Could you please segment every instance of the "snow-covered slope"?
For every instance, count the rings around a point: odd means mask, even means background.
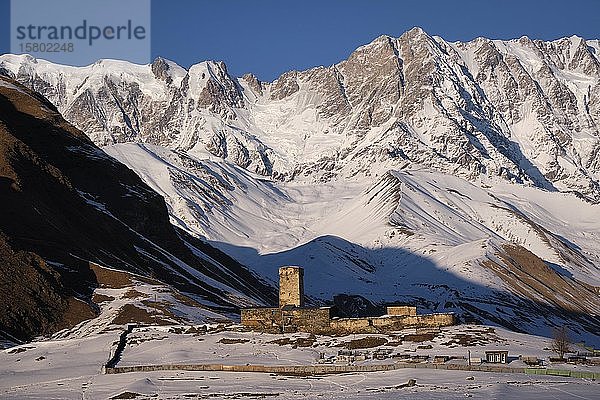
[[[87,67],[75,68],[52,64],[26,56],[0,55],[0,71],[39,91],[55,103],[68,120],[87,133],[99,145],[134,141],[154,144],[193,154],[208,152],[256,173],[278,179],[320,181],[374,173],[374,166],[396,168],[408,161],[474,179],[481,174],[566,192],[576,192],[593,201],[599,201],[600,155],[600,68],[597,43],[574,36],[550,42],[527,39],[503,41],[480,38],[466,43],[450,43],[416,28],[395,39],[384,35],[353,52],[348,59],[332,66],[285,73],[273,82],[262,82],[250,74],[238,79],[230,76],[223,62],[202,62],[186,70],[159,57],[151,65],[137,65],[105,59]]]
[[[194,234],[218,240],[239,242],[250,236],[257,236],[256,226],[263,230],[265,225],[269,225],[271,230],[276,230],[278,225],[269,211],[283,202],[287,203],[286,196],[273,186],[273,183],[236,165],[223,162],[206,152],[203,160],[179,151],[172,151],[155,145],[132,143],[104,147],[105,151],[138,173],[150,186],[167,200],[172,223]],[[233,239],[230,235],[238,233],[239,238]]]
[[[599,300],[594,288],[600,286],[600,261],[598,243],[600,236],[600,207],[572,195],[507,183],[502,178],[483,178],[475,182],[423,168],[408,168],[390,171],[371,180],[339,180],[318,184],[271,182],[212,156],[193,157],[152,145],[121,144],[105,147],[106,152],[138,172],[143,179],[165,197],[173,223],[189,231],[206,237],[212,244],[276,283],[278,267],[282,265],[304,265],[307,293],[316,302],[325,301],[340,293],[357,294],[376,302],[405,301],[431,311],[454,310],[464,318],[499,323],[512,328],[548,335],[550,326],[567,323],[586,340],[597,340]]]

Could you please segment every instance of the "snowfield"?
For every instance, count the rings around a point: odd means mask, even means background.
[[[119,330],[72,339],[37,341],[2,351],[0,355],[0,397],[9,399],[40,398],[80,399],[115,398],[151,398],[168,399],[205,398],[267,398],[286,399],[343,397],[353,399],[374,398],[390,399],[422,397],[439,399],[478,398],[536,399],[541,397],[596,399],[600,388],[598,381],[564,377],[417,369],[402,369],[393,371],[302,377],[260,373],[169,371],[138,372],[109,375],[102,374],[102,366],[106,361],[110,349],[118,338]],[[137,365],[183,363],[220,363],[230,365],[256,364],[261,365],[315,365],[322,352],[328,358],[337,354],[343,345],[369,336],[359,335],[340,337],[319,336],[311,339],[307,334],[281,335],[266,335],[239,331],[234,325],[225,329],[209,324],[207,334],[197,327],[195,333],[180,333],[191,327],[175,326],[137,328],[130,334],[126,348],[119,365]],[[398,341],[402,334],[414,334],[414,330],[390,336],[378,335],[374,337],[386,337],[392,345],[361,350],[366,353],[385,348],[392,349],[392,354],[465,356],[482,357],[485,350],[496,349],[509,350],[509,356],[516,359],[520,355],[547,357],[548,339],[482,326],[458,326],[442,330],[435,339],[422,342]],[[472,336],[472,346],[457,345],[450,340],[464,334]],[[589,366],[556,366],[552,367],[590,370]],[[309,347],[295,346],[299,339],[309,340]],[[403,387],[411,379],[417,380],[415,386]],[[362,362],[395,362],[389,359]],[[523,365],[521,361],[515,360],[510,365]],[[452,360],[448,362],[466,362],[459,360]]]

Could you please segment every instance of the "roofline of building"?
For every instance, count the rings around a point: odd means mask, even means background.
[[[447,312],[449,313],[430,313],[426,314],[408,315],[401,315],[387,314],[376,316],[351,317],[332,317],[332,320],[337,319],[355,320],[364,319],[390,318],[405,317],[420,317],[424,316],[445,315],[453,315],[456,313],[452,312]]]

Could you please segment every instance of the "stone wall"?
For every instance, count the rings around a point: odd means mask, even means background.
[[[323,334],[378,333],[402,330],[408,328],[434,328],[455,325],[455,314],[396,315],[390,315],[381,317],[363,318],[341,318],[331,319],[331,310],[327,307],[311,307],[309,308],[292,308],[288,310],[277,308],[241,309],[241,324],[250,328],[259,331],[275,333],[284,332],[296,332],[296,331]]]
[[[324,307],[322,308],[298,308],[291,310],[291,314],[293,327],[296,331],[327,334],[330,330],[331,311],[329,307]],[[287,316],[285,312],[283,316]]]
[[[288,310],[277,308],[267,308],[241,309],[241,324],[255,330],[277,333],[284,331],[287,332],[295,332],[297,331],[319,333],[327,333],[329,329],[331,315],[329,307],[312,307],[308,308],[292,308]]]
[[[373,322],[375,326],[382,330],[388,331],[404,329],[405,328],[426,328],[435,327],[450,326],[455,324],[455,319],[454,314],[423,314],[425,315],[393,316],[375,318]]]
[[[454,314],[427,314],[423,315],[414,315],[396,316],[392,315],[388,316],[369,318],[346,318],[334,319],[330,321],[330,329],[332,333],[342,334],[347,333],[376,333],[396,331],[408,328],[434,328],[453,325],[456,323]]]
[[[351,333],[379,333],[378,329],[374,327],[373,320],[376,318],[341,318],[337,319],[330,320],[330,329],[332,333],[340,334]]]
[[[266,332],[279,333],[281,325],[281,310],[278,308],[253,308],[249,309],[241,309],[241,324],[254,330]]]
[[[305,376],[309,375],[316,375],[337,374],[359,372],[372,372],[396,370],[405,368],[485,372],[498,373],[523,373],[533,375],[548,375],[565,377],[582,378],[596,380],[600,379],[600,372],[550,369],[542,368],[526,368],[491,365],[436,364],[430,363],[395,363],[390,364],[344,365],[296,365],[292,366],[280,365],[234,365],[212,364],[176,364],[142,365],[105,368],[104,374],[113,374],[139,372],[164,371],[174,370],[195,371],[249,372]]]
[[[417,310],[416,306],[388,306],[387,309],[387,315],[406,316],[413,316],[417,315]]]

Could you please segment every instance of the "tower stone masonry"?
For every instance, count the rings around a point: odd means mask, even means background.
[[[304,271],[302,267],[294,266],[284,266],[279,269],[280,287],[278,308],[272,307],[247,308],[241,309],[241,324],[256,331],[274,333],[299,332],[308,332],[316,334],[327,334],[381,333],[397,331],[408,328],[436,328],[453,325],[457,322],[453,313],[424,314],[418,314],[415,306],[408,306],[392,305],[387,308],[387,314],[355,318],[339,317],[332,314],[332,307],[324,306],[308,307],[304,306]]]
[[[279,269],[280,288],[279,297],[279,307],[283,307],[287,305],[292,305],[298,307],[304,307],[304,299],[303,268],[294,266],[287,266]]]

